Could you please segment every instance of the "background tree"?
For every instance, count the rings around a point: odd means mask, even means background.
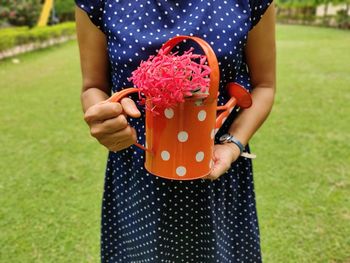
[[[41,0],[0,0],[0,26],[27,26],[31,27],[35,26],[40,15],[42,7],[43,1]],[[55,0],[50,21],[52,25],[58,22],[71,21],[75,20],[74,19],[74,1],[70,0]]]
[[[11,25],[20,26],[28,26],[32,27],[36,24],[41,8],[41,4],[40,0],[1,0],[0,15],[2,23],[6,23]]]
[[[350,19],[349,15],[350,5],[350,0],[276,0],[277,10],[277,14],[280,21],[297,23],[301,23],[322,24],[326,26],[332,25],[333,26],[335,25],[339,27],[346,28],[350,28]],[[345,5],[345,8],[339,11],[338,11],[337,15],[333,16],[328,15],[329,6],[330,4],[335,5]],[[320,21],[316,16],[316,12],[317,8],[323,4],[323,16]]]
[[[73,21],[74,19],[74,8],[75,6],[74,1],[70,0],[55,0],[54,3],[54,7],[56,12],[57,18],[58,16],[59,21],[63,22],[64,21]]]

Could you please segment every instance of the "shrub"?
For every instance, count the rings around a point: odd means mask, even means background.
[[[52,38],[57,38],[65,36],[71,36],[75,34],[75,24],[72,22],[68,22],[52,26],[42,27],[38,27],[30,29],[29,27],[12,28],[0,29],[0,52],[14,47],[20,45],[32,43],[39,43],[48,40]]]
[[[57,0],[54,2],[56,14],[60,22],[61,21],[73,21],[74,19],[74,8],[75,6],[74,1],[70,0]]]
[[[340,28],[346,29],[350,29],[350,17],[347,13],[347,10],[339,10],[335,18],[337,25]]]
[[[21,26],[25,25],[31,27],[35,25],[37,21],[40,14],[41,6],[41,0],[0,0],[1,5],[0,10],[0,21],[2,24],[7,23],[17,26]]]

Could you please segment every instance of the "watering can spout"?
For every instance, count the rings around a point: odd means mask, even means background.
[[[250,94],[244,87],[237,83],[228,83],[227,86],[228,91],[231,97],[232,97],[236,98],[237,102],[237,105],[241,108],[249,108],[252,104],[252,99]]]
[[[220,128],[234,108],[237,106],[241,108],[249,108],[252,104],[252,99],[250,94],[244,87],[237,83],[228,83],[227,85],[228,93],[229,93],[231,97],[227,103],[223,106],[216,107],[218,111],[222,111],[218,116],[216,120],[216,124],[215,127],[216,131]]]

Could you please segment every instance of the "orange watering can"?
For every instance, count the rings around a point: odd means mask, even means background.
[[[152,110],[152,105],[147,105],[150,101],[146,100],[146,146],[135,144],[146,152],[145,167],[150,173],[164,178],[176,180],[189,180],[201,178],[209,174],[213,164],[212,158],[215,134],[224,122],[235,106],[246,108],[250,107],[252,103],[251,96],[243,87],[236,83],[230,83],[226,86],[231,97],[225,105],[217,107],[218,92],[219,84],[219,71],[218,62],[214,52],[208,43],[198,37],[184,36],[179,36],[171,39],[164,44],[162,49],[169,51],[183,40],[191,40],[199,44],[207,58],[208,64],[211,70],[210,74],[209,93],[205,98],[190,97],[186,98],[184,102],[178,104],[172,108],[167,108],[159,114],[155,114]],[[113,102],[118,102],[124,97],[132,93],[139,92],[138,88],[128,88],[114,94],[108,101]],[[220,112],[217,117],[218,110]]]

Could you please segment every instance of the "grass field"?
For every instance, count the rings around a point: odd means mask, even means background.
[[[350,104],[350,32],[327,29],[292,26],[278,26],[278,91],[275,106],[271,116],[264,126],[251,142],[251,147],[258,157],[255,161],[255,181],[264,261],[268,263],[311,262],[350,263],[350,144]],[[77,47],[75,41],[60,46],[21,56],[21,64],[13,64],[9,61],[0,62],[0,177],[0,262],[40,263],[63,262],[98,262],[100,208],[106,151],[91,139],[82,118],[79,101],[80,75]]]

